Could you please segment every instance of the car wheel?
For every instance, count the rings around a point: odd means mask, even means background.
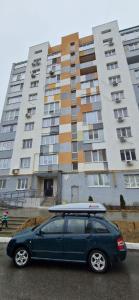
[[[18,248],[15,252],[13,257],[14,263],[17,267],[21,268],[26,266],[29,262],[30,261],[30,257],[29,253],[27,249],[23,247],[19,247],[21,248]]]
[[[95,250],[91,252],[89,256],[88,263],[89,261],[89,265],[92,271],[98,273],[103,273],[107,271],[108,267],[108,260],[105,254],[102,252],[98,250]]]

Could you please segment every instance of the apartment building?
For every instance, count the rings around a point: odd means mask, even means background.
[[[27,61],[13,63],[1,121],[0,132],[0,193],[8,191],[38,190],[47,197],[55,197],[58,203],[64,202],[87,201],[90,194],[96,201],[114,205],[119,204],[120,194],[124,196],[127,204],[132,205],[139,204],[139,140],[138,136],[139,128],[139,26],[119,31],[117,22],[113,21],[99,26],[93,27],[91,35],[81,38],[78,32],[62,37],[60,45],[52,46],[48,42],[30,47]]]

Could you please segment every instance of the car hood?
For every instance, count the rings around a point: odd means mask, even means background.
[[[32,228],[34,227],[31,227],[27,228],[15,234],[14,237],[21,236],[32,233]]]

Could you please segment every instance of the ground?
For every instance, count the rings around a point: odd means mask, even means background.
[[[139,300],[139,252],[129,252],[127,259],[124,263],[116,265],[113,268],[110,272],[102,275],[91,273],[88,269],[86,265],[65,263],[34,262],[29,266],[23,269],[17,269],[13,264],[10,258],[5,255],[5,245],[0,244],[0,300],[45,300],[87,300],[132,300]]]

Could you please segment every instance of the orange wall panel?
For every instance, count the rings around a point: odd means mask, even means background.
[[[71,123],[71,115],[69,114],[70,115],[60,116],[60,124],[67,124]]]
[[[84,112],[88,112],[92,111],[92,104],[84,104],[80,106],[80,109],[82,113]]]
[[[83,150],[80,150],[78,153],[78,163],[83,163],[84,161],[84,154]]]
[[[61,86],[61,93],[69,92],[70,94],[71,90],[71,86],[69,85],[64,85],[66,86]]]
[[[71,164],[72,163],[72,159],[71,152],[60,152],[59,155],[59,164]]]
[[[63,133],[59,134],[59,143],[61,144],[67,142],[71,142],[72,136],[70,132],[65,132],[67,133]]]
[[[83,121],[83,117],[82,112],[78,112],[80,113],[77,113],[77,121],[79,122]]]
[[[71,107],[71,100],[69,99],[65,99],[67,100],[61,100],[61,106],[62,108]]]

